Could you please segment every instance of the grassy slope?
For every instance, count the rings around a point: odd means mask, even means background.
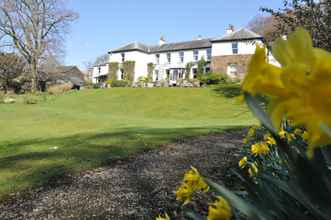
[[[15,104],[11,105],[0,105],[0,122],[1,126],[0,149],[0,197],[12,192],[41,184],[67,172],[75,172],[99,166],[106,163],[114,157],[125,156],[143,149],[156,147],[181,136],[188,136],[220,131],[225,128],[248,125],[254,123],[254,121],[246,108],[236,103],[235,99],[229,99],[222,97],[209,89],[193,89],[162,88],[158,89],[122,89],[100,90],[88,90],[51,98],[47,102],[34,105]]]

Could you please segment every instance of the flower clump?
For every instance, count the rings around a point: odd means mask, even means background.
[[[279,128],[284,116],[293,122],[295,126],[304,126],[309,134],[307,156],[312,157],[314,148],[323,145],[331,144],[331,139],[321,127],[322,125],[331,126],[331,115],[329,111],[331,108],[331,88],[330,84],[331,78],[331,54],[321,49],[313,47],[311,38],[308,32],[299,27],[296,31],[289,35],[287,40],[281,39],[276,40],[273,46],[273,55],[281,65],[281,68],[267,63],[266,48],[257,46],[255,54],[254,54],[248,67],[248,72],[242,84],[242,89],[246,92],[253,94],[262,94],[270,97],[270,106],[272,106],[270,114],[275,127]]]
[[[184,203],[184,205],[189,203],[190,202],[192,198],[192,194],[197,191],[207,192],[209,189],[209,187],[204,180],[196,168],[192,167],[191,168],[191,169],[185,173],[181,186],[177,189],[176,194],[176,199]]]

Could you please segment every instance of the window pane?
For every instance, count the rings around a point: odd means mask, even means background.
[[[198,61],[199,57],[199,51],[198,50],[194,50],[194,60],[197,61]]]
[[[184,61],[184,53],[182,50],[180,53],[179,51],[180,61],[182,64]]]
[[[171,54],[169,53],[167,53],[167,60],[170,65],[171,62]]]
[[[232,50],[233,54],[238,54],[238,43],[232,43]]]
[[[212,55],[212,51],[211,48],[207,48],[207,60],[211,60]]]

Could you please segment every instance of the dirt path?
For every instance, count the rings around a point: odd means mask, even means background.
[[[235,131],[214,135],[205,136],[168,145],[159,149],[140,154],[134,157],[123,160],[119,160],[110,166],[83,173],[82,175],[74,177],[68,182],[56,186],[39,189],[17,197],[0,205],[0,219],[116,219],[154,219],[157,213],[176,209],[174,192],[182,177],[183,172],[192,165],[201,170],[204,174],[222,179],[225,171],[237,158],[238,149],[243,132]]]

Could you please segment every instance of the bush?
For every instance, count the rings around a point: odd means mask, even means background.
[[[131,83],[129,80],[113,80],[111,83],[111,87],[129,87]]]
[[[62,94],[66,92],[71,90],[73,88],[73,84],[69,83],[65,83],[65,84],[54,85],[49,87],[48,89],[48,93],[54,95]]]
[[[26,104],[36,104],[42,100],[39,99],[41,98],[35,95],[25,95],[23,99],[23,103]]]
[[[241,91],[240,84],[236,83],[230,83],[228,84],[220,84],[215,87],[214,90],[215,91],[228,98],[233,98],[241,95]]]
[[[229,77],[225,74],[223,73],[207,73],[201,77],[201,82],[204,84],[210,85],[222,83],[227,83],[231,81]]]

